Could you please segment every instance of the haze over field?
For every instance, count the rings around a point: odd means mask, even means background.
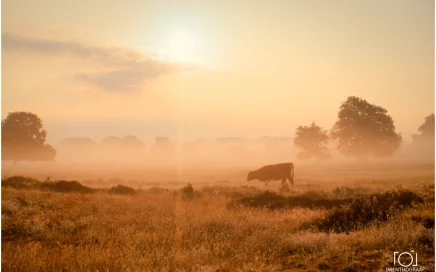
[[[266,2],[262,1],[222,1],[192,1],[185,3],[174,1],[76,1],[68,3],[51,0],[32,1],[4,0],[2,6],[2,120],[9,112],[25,110],[38,114],[44,122],[48,141],[52,146],[67,137],[89,137],[97,141],[107,136],[134,135],[141,139],[150,141],[159,136],[167,136],[174,141],[236,137],[256,139],[266,136],[292,137],[297,126],[315,122],[328,130],[333,126],[340,104],[350,95],[361,97],[388,110],[406,143],[426,116],[434,110],[434,1],[429,1],[281,1]]]
[[[347,272],[409,270],[434,271],[435,219],[435,103],[434,88],[435,2],[430,0],[243,0],[239,1],[101,0],[2,0],[2,9],[1,240],[1,271],[337,271]]]

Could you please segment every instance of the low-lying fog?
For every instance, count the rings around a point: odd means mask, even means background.
[[[141,141],[132,136],[122,138],[108,137],[99,142],[86,138],[68,138],[53,146],[57,151],[56,162],[18,162],[2,161],[2,176],[26,175],[42,179],[72,179],[102,187],[115,183],[128,184],[134,187],[165,186],[177,186],[188,182],[206,184],[222,183],[247,184],[246,177],[249,170],[256,170],[264,165],[285,162],[295,162],[296,184],[310,183],[311,180],[326,181],[353,179],[390,178],[416,177],[434,174],[434,146],[417,146],[406,143],[391,157],[383,159],[370,158],[365,162],[360,162],[353,158],[348,158],[340,154],[332,143],[329,149],[333,159],[320,161],[315,159],[305,160],[296,159],[298,151],[293,144],[292,138],[281,138],[265,137],[260,139],[226,138],[194,141],[179,143],[164,137],[159,137],[152,141]]]

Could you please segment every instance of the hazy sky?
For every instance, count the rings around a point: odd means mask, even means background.
[[[133,134],[141,138],[160,136],[199,138],[238,136],[254,138],[264,136],[292,136],[297,125],[308,125],[313,121],[328,129],[334,124],[340,104],[350,95],[356,95],[387,109],[399,131],[408,139],[424,120],[425,116],[434,111],[434,0],[384,0],[334,1],[330,0],[270,1],[155,1],[23,0],[2,0],[2,119],[11,111],[28,111],[36,113],[43,119],[48,132],[48,140],[54,143],[66,137],[91,137],[98,140],[108,135],[119,136]]]

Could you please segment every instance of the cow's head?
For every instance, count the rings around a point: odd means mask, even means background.
[[[254,174],[254,172],[253,171],[249,171],[249,172],[247,176],[247,181],[250,181],[255,179]]]

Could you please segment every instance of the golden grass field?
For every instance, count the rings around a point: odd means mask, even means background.
[[[417,166],[409,169],[393,167],[387,172],[368,171],[368,178],[364,171],[341,178],[332,174],[330,181],[324,174],[300,171],[300,180],[296,178],[297,185],[282,189],[277,181],[265,186],[261,182],[230,181],[219,184],[206,184],[192,182],[195,192],[180,189],[188,183],[181,182],[178,188],[166,186],[145,186],[132,195],[121,195],[109,193],[105,188],[91,194],[65,193],[42,189],[16,189],[2,185],[2,271],[384,271],[386,267],[392,266],[394,250],[400,252],[413,250],[418,253],[418,263],[428,271],[434,271],[434,164],[427,167]],[[322,229],[330,217],[332,223],[347,227],[353,225],[354,229],[340,231]],[[408,191],[421,200],[409,202],[410,194],[401,199],[394,194]],[[395,201],[388,205],[379,202],[388,196]],[[403,200],[411,205],[402,205]]]

